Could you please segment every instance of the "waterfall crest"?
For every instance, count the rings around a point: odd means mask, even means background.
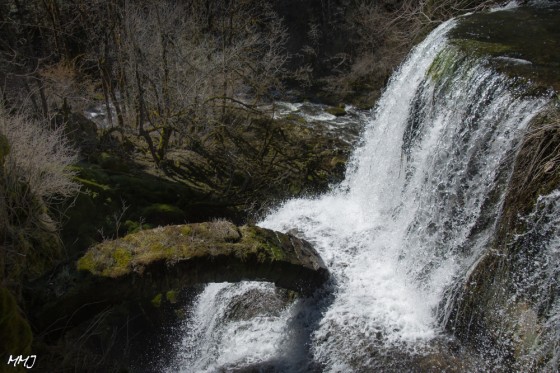
[[[274,230],[295,232],[312,243],[325,261],[334,278],[330,287],[316,297],[283,304],[278,312],[262,312],[249,320],[231,320],[224,316],[236,295],[256,290],[271,295],[274,287],[260,284],[210,285],[199,296],[192,309],[177,365],[208,372],[254,366],[271,367],[280,371],[364,371],[377,367],[388,367],[404,355],[420,354],[430,349],[431,343],[444,335],[442,328],[447,322],[458,285],[491,242],[504,200],[505,188],[513,170],[513,163],[520,140],[529,122],[545,104],[546,100],[523,95],[518,84],[493,71],[479,59],[465,55],[447,42],[446,35],[454,26],[454,20],[441,25],[413,50],[405,62],[394,75],[366,126],[363,144],[354,154],[344,182],[330,193],[315,199],[297,199],[289,201],[265,218],[259,225]],[[559,322],[551,316],[551,326]]]

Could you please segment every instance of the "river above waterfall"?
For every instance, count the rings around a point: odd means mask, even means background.
[[[452,316],[453,303],[464,280],[489,249],[496,232],[518,149],[529,123],[549,103],[549,95],[536,95],[529,81],[520,82],[501,73],[478,54],[464,54],[464,44],[449,43],[448,37],[458,22],[453,20],[441,25],[416,47],[392,78],[377,106],[366,120],[362,143],[352,158],[344,181],[329,193],[318,197],[288,201],[264,218],[258,225],[294,234],[311,242],[323,258],[332,275],[332,282],[313,297],[298,298],[269,284],[252,283],[208,285],[188,307],[188,316],[177,332],[174,358],[166,371],[197,372],[265,372],[474,371],[507,370],[500,360],[486,361],[460,344],[444,327]],[[301,104],[283,104],[281,115],[297,114]],[[515,65],[526,65],[505,55],[491,57]],[[309,118],[335,120],[323,114],[304,113]]]

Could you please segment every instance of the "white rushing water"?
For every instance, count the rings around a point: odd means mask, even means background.
[[[484,67],[481,62],[460,57],[446,42],[446,33],[455,25],[448,21],[430,34],[410,55],[394,76],[367,125],[362,145],[354,154],[344,182],[329,194],[313,199],[297,199],[289,201],[265,218],[259,225],[284,232],[291,231],[313,243],[332,273],[332,282],[324,292],[313,298],[277,304],[276,311],[261,310],[247,319],[230,318],[231,308],[245,294],[261,294],[251,298],[256,305],[275,298],[273,286],[253,283],[209,285],[196,299],[185,325],[172,371],[195,372],[227,371],[249,367],[291,372],[323,371],[334,372],[366,371],[380,366],[391,372],[387,355],[421,353],[431,341],[443,334],[439,323],[446,317],[446,300],[453,285],[464,276],[490,238],[503,200],[503,187],[511,174],[511,164],[519,138],[529,121],[544,103],[540,100],[515,97],[514,87],[501,76]],[[437,58],[455,62],[437,64]]]

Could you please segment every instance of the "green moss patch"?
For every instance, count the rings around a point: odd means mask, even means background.
[[[174,290],[168,290],[165,295],[168,302],[169,302],[172,304],[173,304],[177,303],[178,299],[178,291]]]
[[[161,227],[149,230],[143,230],[112,241],[106,241],[91,247],[77,262],[78,270],[87,271],[98,276],[116,278],[135,272],[142,273],[144,268],[155,262],[162,261],[172,264],[182,260],[187,260],[197,257],[207,257],[230,256],[242,259],[252,257],[263,263],[283,260],[297,262],[290,236],[254,226],[244,226],[239,228],[224,219],[202,223]],[[167,297],[174,297],[171,293]]]
[[[151,300],[151,303],[154,307],[159,308],[161,307],[162,299],[162,295],[163,294],[159,293]]]
[[[120,270],[125,271],[127,270],[132,258],[132,253],[131,255],[130,251],[125,248],[116,248],[113,252],[112,256],[113,256],[115,268]]]
[[[264,262],[268,260],[283,260],[286,256],[282,248],[280,239],[278,237],[273,231],[263,230],[254,226],[243,226],[241,229],[244,240],[243,241],[256,252],[258,252],[259,261]]]

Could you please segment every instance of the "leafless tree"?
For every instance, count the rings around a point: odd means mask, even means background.
[[[125,49],[127,65],[125,70],[130,100],[127,105],[135,108],[137,132],[145,138],[154,158],[158,162],[164,159],[173,134],[191,138],[218,130],[223,127],[232,111],[256,111],[259,102],[269,97],[269,88],[281,88],[281,81],[286,72],[284,67],[289,55],[283,49],[287,36],[280,19],[268,6],[252,1],[194,1],[183,4],[168,1],[155,3],[127,2],[123,11]]]

